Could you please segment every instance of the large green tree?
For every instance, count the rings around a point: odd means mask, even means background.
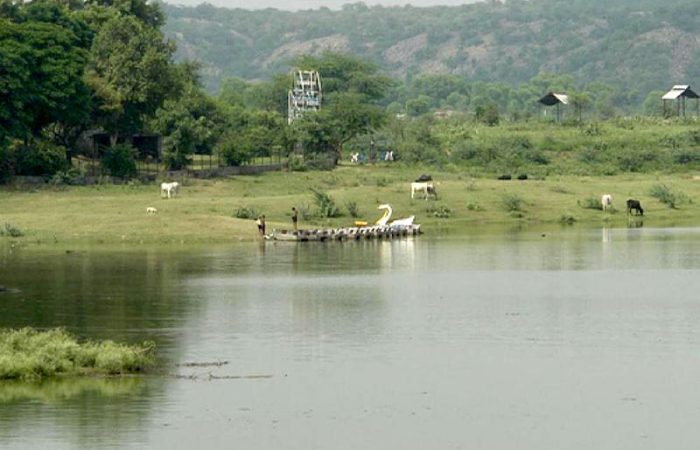
[[[94,120],[110,133],[114,142],[120,136],[126,137],[143,129],[144,121],[152,115],[174,91],[178,87],[172,59],[174,45],[166,40],[158,29],[150,27],[134,16],[117,16],[108,20],[101,28],[93,41],[86,76],[86,80],[93,92],[96,107]]]
[[[87,116],[85,104],[89,104],[88,90],[82,78],[87,56],[86,51],[80,47],[80,39],[69,29],[55,24],[31,21],[16,23],[0,18],[0,135],[26,140],[33,135],[38,135],[48,124],[57,123],[74,124],[85,120]]]

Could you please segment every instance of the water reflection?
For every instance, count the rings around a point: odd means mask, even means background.
[[[155,399],[159,397],[163,390],[162,380],[137,378],[110,379],[90,378],[48,381],[39,383],[0,382],[0,441],[22,448],[96,448],[113,447],[115,443],[141,441],[149,428],[148,414]]]
[[[182,362],[229,361],[224,367],[191,369],[197,380],[150,377],[112,385],[110,380],[85,380],[86,384],[4,385],[0,388],[0,440],[7,448],[231,448],[429,448],[657,448],[626,436],[653,435],[668,448],[694,448],[700,433],[673,431],[672,423],[696,423],[700,396],[689,388],[700,373],[697,361],[700,276],[700,229],[537,227],[381,241],[294,244],[274,242],[173,250],[155,248],[80,252],[22,251],[0,252],[0,284],[15,287],[21,292],[0,295],[0,326],[66,326],[83,337],[157,341],[166,371],[189,373],[175,365]],[[222,379],[206,381],[209,372]]]
[[[143,378],[130,377],[132,378],[72,378],[39,382],[29,382],[7,381],[0,383],[0,404],[6,404],[29,401],[47,404],[57,404],[61,402],[73,400],[77,397],[86,396],[92,396],[106,400],[119,396],[138,395],[144,395],[146,384]]]

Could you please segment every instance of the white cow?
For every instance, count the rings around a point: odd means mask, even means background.
[[[180,184],[177,182],[164,183],[166,182],[162,183],[161,184],[161,197],[165,197],[170,198],[178,193]]]
[[[149,215],[156,215],[157,213],[157,209],[154,207],[147,207],[146,210],[146,214]]]
[[[601,200],[602,210],[605,211],[610,207],[612,206],[612,196],[609,194],[606,194],[602,195]]]
[[[411,198],[413,199],[416,192],[423,192],[424,198],[427,200],[430,194],[434,195],[437,200],[437,195],[436,191],[432,182],[411,182]]]

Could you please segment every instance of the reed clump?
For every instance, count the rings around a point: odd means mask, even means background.
[[[134,345],[119,344],[109,340],[97,342],[90,341],[80,342],[72,335],[61,328],[42,331],[31,328],[0,331],[0,380],[35,380],[63,376],[92,375],[119,375],[143,372],[155,365],[155,345],[152,341]]]

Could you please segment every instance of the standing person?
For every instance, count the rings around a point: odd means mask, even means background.
[[[291,219],[292,217],[293,226],[294,230],[297,230],[298,214],[298,212],[295,207],[292,207],[292,214]]]
[[[264,216],[259,216],[256,222],[259,234],[262,236],[266,235],[265,234],[265,216],[263,215]]]

